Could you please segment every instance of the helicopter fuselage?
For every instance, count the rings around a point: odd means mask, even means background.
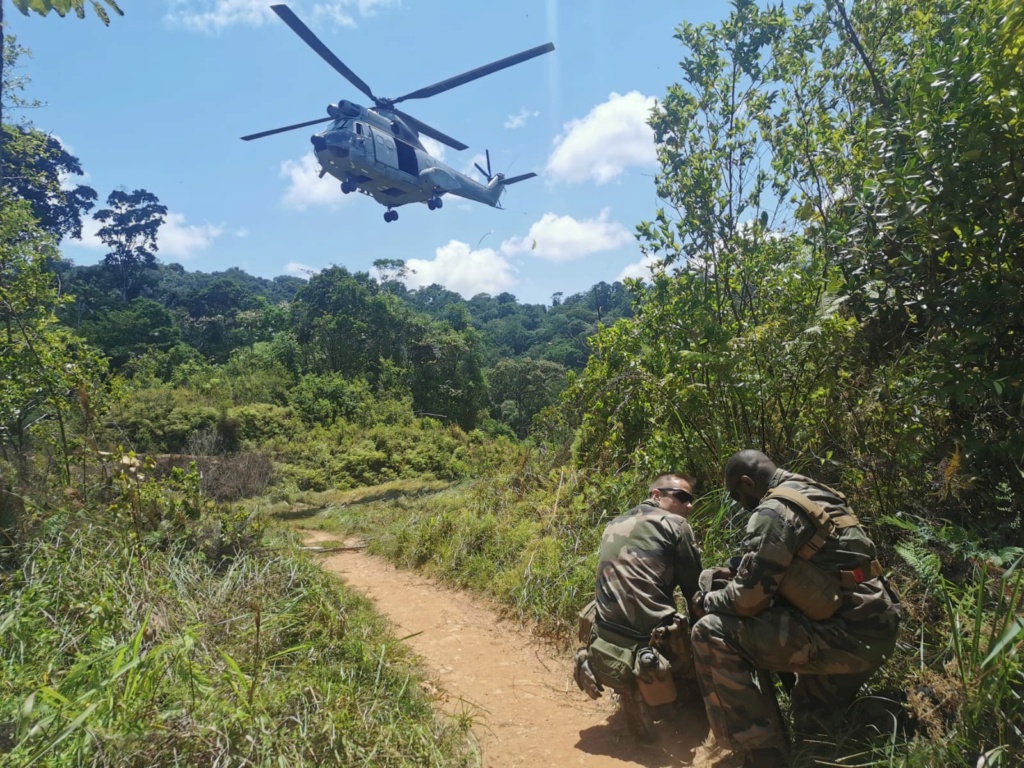
[[[343,191],[350,192],[357,189],[390,209],[413,203],[428,203],[432,209],[444,195],[451,194],[497,207],[504,185],[501,175],[495,175],[485,186],[429,154],[416,134],[399,118],[383,111],[368,109],[343,100],[329,111],[338,116],[325,130],[311,137],[315,155],[322,169],[321,175],[328,173],[341,181]]]
[[[397,108],[397,104],[406,100],[427,98],[553,51],[554,45],[549,43],[526,50],[394,98],[377,97],[364,81],[350,69],[284,4],[273,4],[270,8],[297,36],[339,74],[372,102],[373,107],[364,107],[346,100],[327,106],[328,117],[306,121],[242,136],[242,140],[248,141],[327,122],[329,127],[311,137],[315,155],[321,167],[320,178],[329,173],[340,181],[343,193],[362,191],[387,208],[384,220],[391,223],[399,217],[395,208],[412,203],[423,202],[432,210],[442,207],[444,196],[450,194],[496,207],[506,186],[537,176],[532,172],[512,177],[491,173],[489,153],[485,151],[486,170],[478,163],[473,164],[487,180],[485,185],[431,156],[420,139],[421,134],[457,150],[466,150],[468,146]]]

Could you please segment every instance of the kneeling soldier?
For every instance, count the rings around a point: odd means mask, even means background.
[[[819,716],[843,713],[867,679],[884,663],[895,647],[900,616],[898,602],[882,575],[873,544],[839,492],[809,478],[780,469],[763,453],[748,449],[732,456],[725,466],[725,484],[731,498],[752,513],[742,543],[743,553],[733,578],[709,592],[700,592],[694,597],[695,611],[704,615],[693,627],[691,638],[697,675],[716,742],[744,759],[744,766],[767,768],[787,765],[784,732],[771,691],[761,691],[755,682],[757,671],[796,673],[797,679],[791,693],[795,729],[810,730],[824,725]]]
[[[646,706],[657,707],[676,698],[674,678],[693,674],[688,641],[688,623],[685,616],[678,614],[674,591],[678,587],[688,602],[696,592],[701,566],[700,554],[687,518],[692,510],[694,480],[678,473],[663,473],[650,482],[648,499],[606,525],[600,545],[595,599],[581,614],[581,642],[586,644],[576,655],[575,678],[579,687],[596,699],[605,685],[618,692],[634,734],[648,739],[649,727],[631,721],[629,707],[639,694]]]

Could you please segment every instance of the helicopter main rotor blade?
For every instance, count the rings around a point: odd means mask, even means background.
[[[376,98],[367,84],[363,81],[317,38],[313,32],[301,21],[287,5],[281,4],[271,5],[272,10],[309,46],[325,61],[365,95],[376,102]]]
[[[335,118],[331,117],[327,117],[273,129],[241,137],[241,140],[248,141],[276,134],[301,128],[329,121]]]
[[[437,130],[402,111],[395,109],[389,110],[397,115],[418,133],[426,135],[440,142],[457,150],[465,150],[469,146]]]
[[[390,103],[397,103],[409,99],[424,98],[435,95],[471,81],[552,51],[554,47],[553,43],[548,43],[483,66],[415,91],[395,99]]]

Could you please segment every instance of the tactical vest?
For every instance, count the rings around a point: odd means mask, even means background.
[[[843,590],[852,591],[861,582],[881,576],[884,572],[878,560],[872,560],[867,567],[831,572],[823,571],[810,561],[823,547],[828,540],[837,537],[838,530],[859,525],[859,520],[851,511],[832,517],[818,504],[799,491],[780,486],[770,490],[762,501],[774,498],[787,500],[797,506],[808,518],[815,527],[814,534],[795,554],[778,587],[778,593],[792,605],[813,621],[821,621],[831,618],[841,606]],[[845,505],[845,497],[832,489],[828,489]]]

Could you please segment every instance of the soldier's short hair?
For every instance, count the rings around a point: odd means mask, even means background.
[[[770,458],[759,450],[747,449],[733,454],[727,461],[724,472],[725,485],[730,486],[740,477],[744,475],[751,477],[757,485],[766,487],[777,468]]]
[[[652,491],[657,488],[663,487],[667,480],[672,479],[683,481],[689,485],[694,495],[696,495],[697,484],[696,479],[691,476],[679,472],[669,471],[658,475],[650,482],[648,491]]]

